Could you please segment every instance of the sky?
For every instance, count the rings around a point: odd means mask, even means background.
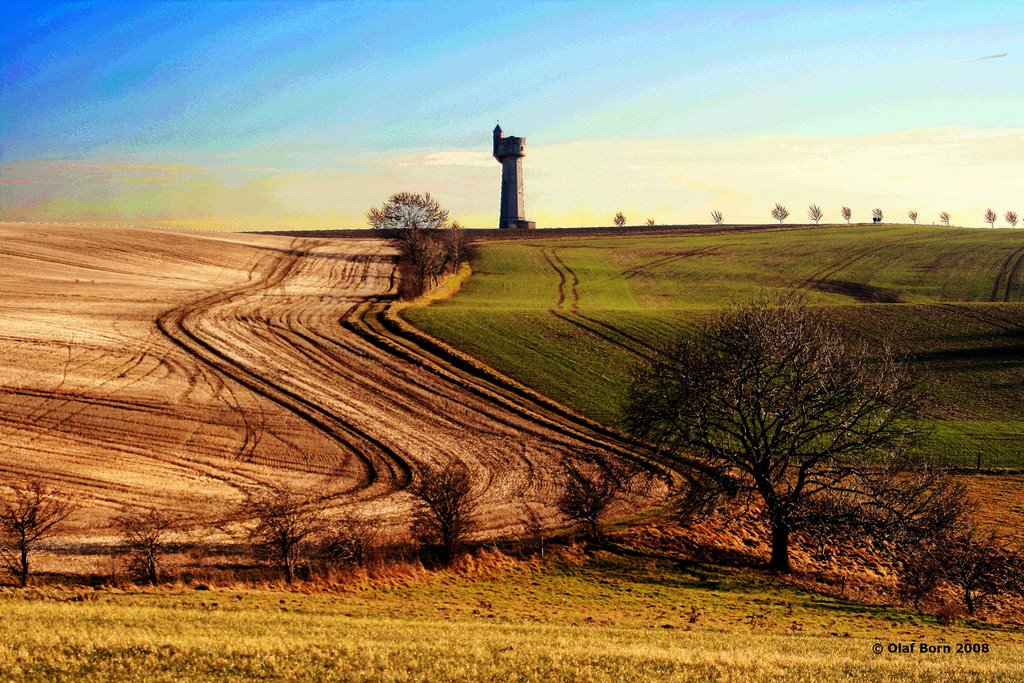
[[[65,221],[233,229],[366,227],[365,212],[396,191],[430,192],[468,227],[495,227],[498,218],[500,166],[490,155],[495,120],[510,134],[528,138],[524,168],[527,217],[542,226],[607,225],[618,210],[632,223],[703,223],[718,209],[729,223],[768,222],[775,202],[786,204],[796,221],[812,202],[838,223],[840,205],[853,207],[855,221],[882,207],[887,220],[904,220],[912,208],[928,223],[947,210],[958,225],[981,226],[984,209],[1024,211],[1024,1],[1000,2],[284,2],[6,2],[0,10],[0,220]]]

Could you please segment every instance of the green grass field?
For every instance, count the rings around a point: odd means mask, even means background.
[[[390,586],[331,594],[220,588],[200,592],[186,588],[134,592],[44,589],[0,593],[0,676],[5,681],[112,680],[180,680],[541,681],[1014,681],[1024,674],[1024,633],[1017,629],[982,624],[941,627],[933,619],[890,608],[853,604],[772,583],[749,571],[680,565],[672,561],[600,553],[583,562],[579,556],[545,566],[510,565],[487,573],[418,575]],[[873,645],[923,643],[954,646],[958,643],[986,644],[987,653],[873,654]]]
[[[974,465],[980,455],[984,467],[1024,467],[1024,230],[979,230],[887,225],[842,227],[688,236],[524,240],[481,244],[472,265],[474,272],[456,296],[427,307],[408,309],[402,314],[412,323],[475,356],[528,385],[596,419],[614,425],[631,368],[654,348],[661,348],[681,328],[694,325],[710,311],[762,293],[798,289],[826,309],[854,337],[876,344],[888,339],[913,364],[934,402],[927,422],[932,429],[922,449],[952,464]]]

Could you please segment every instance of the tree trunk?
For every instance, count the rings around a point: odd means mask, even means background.
[[[28,550],[26,545],[23,542],[20,549],[20,558],[21,562],[19,570],[19,574],[20,586],[23,588],[27,586],[27,580],[29,572]]]
[[[286,584],[290,585],[293,583],[294,569],[294,561],[290,548],[282,553],[282,567],[285,576]]]
[[[783,520],[773,518],[771,523],[772,543],[772,550],[770,566],[773,570],[778,572],[787,573],[791,571],[789,557],[789,536],[790,530],[788,524]]]
[[[975,609],[973,592],[969,589],[965,589],[965,596],[966,604],[969,616],[973,616]]]
[[[155,556],[151,551],[147,555],[147,572],[148,572],[151,585],[156,586],[159,584],[159,572]]]

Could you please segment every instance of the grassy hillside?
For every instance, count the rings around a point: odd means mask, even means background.
[[[481,244],[472,265],[474,273],[456,296],[426,308],[408,310],[405,315],[413,323],[574,408],[612,425],[618,421],[618,404],[628,383],[630,368],[684,327],[693,325],[708,312],[761,292],[797,289],[828,310],[851,335],[879,343],[888,338],[913,363],[935,401],[929,421],[933,429],[924,449],[952,463],[974,464],[979,455],[987,466],[1024,466],[1024,231],[951,229],[928,226],[833,226],[820,229],[684,236],[524,240]]]
[[[332,594],[222,589],[201,592],[184,588],[135,592],[52,590],[0,593],[0,667],[4,680],[227,680],[563,681],[714,680],[773,681],[1011,681],[1024,672],[1024,635],[1017,629],[981,625],[940,628],[933,619],[889,608],[854,604],[775,584],[747,571],[679,565],[669,561],[599,553],[588,561],[574,556],[546,568],[490,564],[489,574],[414,576],[391,587]],[[944,646],[967,642],[987,645],[987,653],[873,654],[875,644],[923,642]]]

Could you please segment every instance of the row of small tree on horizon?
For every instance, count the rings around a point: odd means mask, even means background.
[[[790,216],[789,210],[777,202],[771,211],[771,216],[781,224]],[[824,217],[824,213],[818,204],[811,204],[808,208],[807,215],[809,220],[813,221],[817,226]],[[1004,215],[1004,219],[1012,228],[1016,228],[1019,217],[1015,211],[1007,210]],[[989,208],[983,214],[984,221],[994,228],[994,224],[998,219],[998,215],[993,209]],[[613,222],[616,227],[624,227],[627,223],[627,219],[621,211],[615,214]],[[723,224],[724,220],[723,212],[713,209],[711,216],[713,223],[719,225]],[[853,212],[850,207],[843,206],[840,212],[846,223],[850,224]],[[945,226],[950,226],[951,216],[947,211],[941,211],[939,215],[939,222]],[[875,207],[872,211],[873,222],[880,223],[884,216],[882,209]],[[911,222],[916,225],[919,217],[918,210],[910,210],[907,215]],[[649,226],[655,226],[654,218],[648,218],[645,224]]]

